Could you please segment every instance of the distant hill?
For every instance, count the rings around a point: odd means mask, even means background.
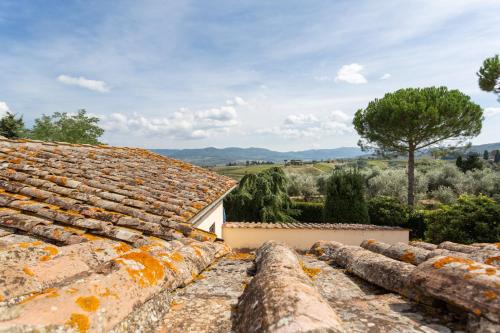
[[[229,163],[251,161],[261,161],[282,162],[285,160],[297,159],[306,161],[315,160],[323,160],[343,158],[351,158],[361,156],[367,154],[355,147],[345,147],[329,149],[320,149],[299,151],[279,152],[261,148],[238,148],[234,147],[228,148],[219,148],[210,147],[198,149],[151,149],[156,153],[182,160],[195,164],[204,166],[211,165],[221,165]]]
[[[199,149],[150,149],[153,151],[160,154],[203,166],[218,165],[224,165],[228,163],[251,161],[263,161],[280,162],[293,159],[308,161],[315,160],[324,160],[344,158],[352,158],[369,155],[356,147],[345,147],[329,149],[321,149],[297,151],[281,152],[271,150],[263,148],[239,148],[235,147],[225,148],[220,148],[208,147]],[[471,146],[470,151],[481,153],[485,150],[492,151],[500,148],[500,142],[487,144],[477,145]],[[421,156],[427,155],[429,151],[423,151]]]

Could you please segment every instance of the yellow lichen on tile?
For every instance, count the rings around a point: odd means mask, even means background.
[[[483,294],[484,297],[489,300],[493,300],[497,298],[497,295],[495,291],[491,290],[486,290],[488,291],[484,291]]]
[[[415,254],[412,252],[407,250],[401,257],[400,260],[404,262],[411,263],[413,263],[415,260]]]
[[[98,298],[94,296],[83,296],[78,298],[75,302],[84,310],[88,312],[94,312],[99,308],[100,304],[100,302]]]
[[[77,313],[72,313],[70,319],[65,324],[76,329],[80,332],[83,333],[87,332],[89,328],[90,324],[89,318],[86,315]]]
[[[142,251],[140,252],[130,252],[123,255],[118,258],[114,259],[117,262],[126,266],[128,274],[142,287],[148,287],[157,284],[165,276],[164,268],[161,262],[146,252]]]
[[[305,273],[312,279],[314,279],[318,273],[319,274],[321,271],[321,269],[317,268],[307,267],[303,265],[302,264],[302,268]]]
[[[439,269],[451,263],[461,263],[470,265],[474,263],[472,260],[458,257],[445,257],[443,258],[442,258],[433,263],[433,267]]]
[[[28,267],[24,267],[23,270],[24,273],[30,276],[34,276],[35,275],[33,271]]]

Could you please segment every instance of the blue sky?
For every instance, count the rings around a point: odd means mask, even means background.
[[[99,117],[106,133],[102,140],[109,144],[159,148],[175,148],[253,146],[282,150],[355,146],[358,138],[351,126],[352,115],[372,99],[399,88],[444,85],[466,93],[486,110],[482,133],[473,143],[500,142],[500,104],[494,95],[479,90],[475,73],[484,59],[500,52],[498,1],[449,1],[445,0],[397,1],[233,1],[17,1],[1,0],[0,9],[0,113],[9,110],[23,115],[29,125],[43,113],[72,112],[82,108]]]

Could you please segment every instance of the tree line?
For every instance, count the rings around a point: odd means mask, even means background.
[[[99,125],[99,118],[88,115],[85,109],[81,109],[75,114],[64,113],[56,112],[51,115],[43,115],[39,118],[35,119],[34,124],[31,129],[26,127],[22,116],[19,116],[11,112],[7,112],[0,120],[0,135],[10,139],[16,139],[25,138],[44,141],[63,142],[85,144],[100,144],[99,138],[104,134],[104,130]]]

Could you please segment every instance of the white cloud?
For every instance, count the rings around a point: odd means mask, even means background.
[[[500,107],[488,107],[484,109],[484,114],[486,117],[490,117],[495,116],[500,114]]]
[[[180,109],[167,117],[157,118],[149,118],[138,114],[128,115],[120,113],[113,113],[110,115],[103,115],[99,116],[102,122],[101,124],[105,131],[123,133],[133,133],[134,136],[153,137],[167,137],[180,140],[187,139],[202,139],[210,137],[218,133],[225,133],[239,124],[237,113],[234,107],[230,106],[223,106],[219,108],[213,108],[206,110],[196,112],[185,108]]]
[[[85,88],[87,89],[104,93],[109,91],[110,89],[107,84],[103,81],[87,79],[83,77],[73,77],[65,75],[59,75],[56,79],[60,82],[69,85],[73,85]]]
[[[368,82],[361,72],[363,70],[363,66],[356,63],[348,65],[343,65],[337,73],[335,81],[344,81],[348,83],[355,84],[363,84]]]
[[[390,78],[391,76],[391,74],[390,73],[387,73],[383,74],[380,78],[380,80],[385,80]]]
[[[237,95],[234,99],[230,99],[226,101],[227,106],[228,105],[235,106],[248,106],[248,103],[242,98],[238,96]]]
[[[10,111],[10,109],[6,102],[0,101],[0,117],[2,117],[6,115],[6,113]]]
[[[282,125],[260,130],[259,133],[264,134],[271,134],[286,138],[297,138],[318,137],[316,138],[340,134],[344,134],[352,132],[352,127],[350,123],[351,117],[339,110],[336,110],[331,112],[328,116],[322,119],[312,114],[303,114],[291,115],[285,118]]]

